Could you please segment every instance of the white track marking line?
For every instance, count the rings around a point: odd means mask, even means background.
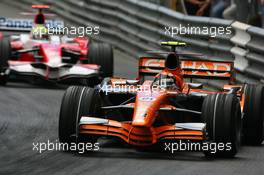
[[[76,118],[76,140],[78,137],[79,127],[79,123],[78,119],[80,112],[80,107],[82,99],[83,94],[86,87],[83,87],[81,93],[79,100],[77,111]]]
[[[214,108],[213,122],[213,138],[215,142],[215,129],[216,119],[215,121],[216,115],[217,102],[218,100],[219,94],[217,94],[216,97]]]

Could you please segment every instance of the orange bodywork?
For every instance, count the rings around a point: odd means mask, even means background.
[[[153,127],[153,124],[157,116],[157,111],[161,108],[170,110],[170,109],[174,110],[177,109],[173,106],[166,104],[167,98],[177,95],[179,93],[165,90],[154,92],[137,92],[135,103],[130,103],[126,105],[135,109],[133,114],[132,121],[128,122],[121,122],[110,120],[107,121],[107,123],[99,124],[80,124],[79,133],[81,134],[98,135],[120,137],[119,138],[132,145],[139,146],[147,146],[152,145],[163,139],[174,139],[181,140],[179,139],[200,140],[204,140],[205,136],[204,130],[192,130],[178,127],[170,124],[157,127]],[[125,79],[113,79],[112,83],[119,84],[124,84]],[[151,81],[145,81],[142,86],[151,86]],[[183,88],[183,81],[180,81],[181,85]]]
[[[179,139],[177,140],[183,139],[200,140],[204,140],[204,131],[187,130],[180,128],[175,127],[177,126],[172,125],[168,125],[157,127],[139,127],[135,126],[131,123],[127,122],[120,122],[109,120],[108,124],[95,125],[97,124],[90,124],[80,125],[80,134],[89,134],[94,135],[113,136],[120,138],[129,144],[137,146],[149,146],[154,144],[158,142],[158,140],[165,139]]]
[[[175,97],[180,94],[185,94],[187,95],[195,93],[205,94],[228,93],[232,88],[237,87],[241,88],[237,92],[237,96],[240,98],[241,110],[243,110],[244,104],[244,95],[242,86],[229,84],[224,86],[223,91],[212,91],[201,89],[191,89],[188,83],[183,80],[187,77],[196,78],[221,78],[233,81],[233,62],[203,61],[197,61],[189,60],[181,61],[180,66],[172,70],[165,67],[165,63],[163,59],[159,58],[152,58],[142,57],[139,61],[139,73],[138,80],[142,79],[143,76],[150,75],[156,78],[161,75],[172,76],[175,80],[177,89],[165,89],[159,88],[154,91],[151,90],[146,92],[142,91],[135,92],[135,102],[125,104],[125,107],[131,108],[133,109],[132,120],[120,122],[112,120],[104,119],[98,120],[99,123],[85,123],[80,122],[79,133],[85,135],[112,136],[120,138],[127,143],[136,146],[147,146],[152,145],[163,139],[167,139],[178,140],[182,139],[203,141],[206,138],[205,125],[199,128],[192,127],[181,125],[166,123],[160,126],[155,126],[154,123],[158,117],[160,109],[167,110],[172,110],[176,111],[178,108],[169,104],[168,102],[168,98]],[[112,78],[110,86],[122,85],[123,87],[127,88],[138,85],[128,83],[126,79],[118,78]],[[146,80],[139,85],[152,89],[153,81]],[[196,124],[189,123],[191,126]],[[178,116],[171,116],[176,118]]]

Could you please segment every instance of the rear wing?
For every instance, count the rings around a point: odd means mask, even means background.
[[[157,58],[151,57],[142,57],[139,59],[139,63],[138,72],[139,77],[150,76],[154,76],[161,72],[165,67],[165,60],[164,58],[160,58],[156,57]]]
[[[22,19],[12,18],[0,17],[0,31],[4,31],[25,32],[30,32],[33,26],[33,22],[34,23],[32,19]],[[46,20],[45,24],[47,28],[54,29],[62,29],[64,26],[64,22],[60,20]]]
[[[202,60],[198,60],[184,59],[182,60],[181,61],[181,65],[182,73],[184,78],[208,79],[212,78],[213,79],[233,80],[234,68],[234,63],[231,61],[222,61]],[[141,57],[139,60],[139,77],[146,76],[154,76],[162,71],[165,67],[165,59],[163,58],[145,57]]]
[[[198,78],[211,79],[209,78],[216,79],[222,79],[229,80],[233,78],[234,68],[234,62],[228,61],[222,61],[204,60],[182,60],[181,62],[181,66],[183,73],[184,78]]]

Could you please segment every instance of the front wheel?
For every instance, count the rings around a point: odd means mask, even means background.
[[[70,86],[66,91],[63,97],[60,111],[59,122],[59,138],[60,142],[69,144],[72,143],[76,143],[82,141],[94,143],[97,141],[97,137],[93,136],[80,136],[79,133],[79,122],[81,117],[84,116],[98,116],[100,115],[101,103],[98,91],[92,88],[79,86]]]
[[[208,95],[205,99],[203,103],[202,110],[202,121],[206,124],[206,128],[207,140],[209,143],[213,143],[217,145],[224,145],[224,149],[217,149],[216,152],[211,150],[207,150],[204,152],[206,156],[215,157],[234,157],[238,151],[240,146],[241,136],[241,110],[239,101],[235,94],[214,94],[212,95]]]

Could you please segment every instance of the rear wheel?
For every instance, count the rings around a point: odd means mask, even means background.
[[[97,137],[93,136],[79,136],[79,123],[81,116],[90,116],[88,115],[96,116],[100,116],[101,103],[98,91],[92,88],[86,87],[72,86],[67,89],[63,97],[60,111],[59,124],[59,138],[60,142],[65,143],[70,143],[87,142],[94,143],[97,141]]]
[[[213,143],[217,145],[224,145],[224,150],[223,148],[215,150],[208,150],[204,151],[206,156],[215,157],[232,157],[236,155],[240,146],[241,130],[241,113],[240,104],[238,98],[233,94],[214,94],[212,95],[208,95],[205,99],[203,103],[202,112],[202,120],[206,125],[207,140],[209,143]]]
[[[5,85],[7,82],[7,78],[6,71],[8,67],[8,60],[10,59],[11,55],[11,50],[10,39],[7,37],[3,37],[0,41],[0,85]]]
[[[245,143],[248,144],[255,145],[259,145],[263,142],[264,136],[264,89],[263,85],[249,85],[249,84],[245,86],[245,102],[244,106],[243,131],[243,138]]]
[[[102,76],[105,77],[112,77],[113,73],[113,52],[111,45],[104,43],[92,43],[89,47],[88,59],[88,63],[91,64],[96,64],[101,66],[101,71],[103,72]]]

